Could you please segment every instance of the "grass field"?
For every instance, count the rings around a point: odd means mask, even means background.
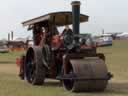
[[[128,41],[115,41],[112,47],[108,47],[98,48],[98,52],[102,52],[105,54],[106,58],[106,63],[108,67],[108,70],[113,73],[114,77],[112,80],[110,80],[106,90],[103,92],[97,92],[89,93],[85,92],[81,93],[72,93],[65,90],[63,88],[59,83],[60,82],[51,80],[47,80],[44,86],[33,86],[19,79],[17,73],[18,75],[18,67],[14,64],[15,60],[16,57],[22,53],[16,53],[0,54],[0,96],[128,96],[128,50]]]
[[[24,53],[25,52],[11,52],[7,53],[0,53],[0,64],[14,64],[16,62],[16,58]]]

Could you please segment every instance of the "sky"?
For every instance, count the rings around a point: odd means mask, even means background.
[[[27,31],[27,28],[22,26],[22,22],[36,17],[41,16],[45,14],[50,12],[63,11],[71,11],[71,2],[74,0],[1,0],[0,7],[0,39],[4,39],[3,38],[7,39],[8,33],[10,33],[12,30],[14,33],[14,37],[26,37],[31,36],[31,31]],[[128,5],[128,0],[79,0],[81,3],[81,13],[90,16],[89,18],[89,22],[81,24],[81,32],[84,33],[101,34],[103,29],[106,33],[109,32],[128,32],[128,11],[127,13]]]

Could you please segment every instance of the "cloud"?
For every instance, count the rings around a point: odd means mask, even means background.
[[[70,4],[72,0],[53,0],[55,1],[47,0],[6,0],[2,0],[2,1],[0,4],[0,27],[0,38],[7,38],[7,35],[12,29],[15,33],[15,35],[24,37],[31,34],[31,32],[26,32],[28,31],[24,28],[22,26],[21,22],[22,22],[29,19],[43,15],[50,12],[57,11],[64,11],[71,10],[71,6]],[[127,25],[128,25],[127,21],[128,21],[127,16],[128,18],[128,12],[127,14],[128,5],[127,7],[128,1],[126,0],[80,0],[81,2],[81,12],[90,16],[90,20],[89,23],[85,24],[82,24],[81,30],[84,32],[92,32],[96,31],[97,32],[101,30],[103,28],[107,31],[128,31]]]

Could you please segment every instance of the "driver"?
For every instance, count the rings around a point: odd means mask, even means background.
[[[69,27],[70,26],[66,25],[64,30],[63,31],[61,35],[62,36],[66,34],[68,34],[72,35],[73,32],[72,31]]]
[[[66,25],[64,30],[63,31],[61,35],[61,40],[62,38],[64,47],[69,48],[67,49],[72,49],[73,45],[73,33],[71,29],[70,29],[68,25]]]

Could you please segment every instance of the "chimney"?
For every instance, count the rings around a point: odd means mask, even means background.
[[[8,33],[8,41],[10,41],[10,33]]]
[[[11,31],[11,38],[13,41],[13,31]]]
[[[72,1],[71,6],[72,4],[72,15],[73,29],[73,33],[76,34],[80,34],[79,30],[80,20],[80,1]]]

